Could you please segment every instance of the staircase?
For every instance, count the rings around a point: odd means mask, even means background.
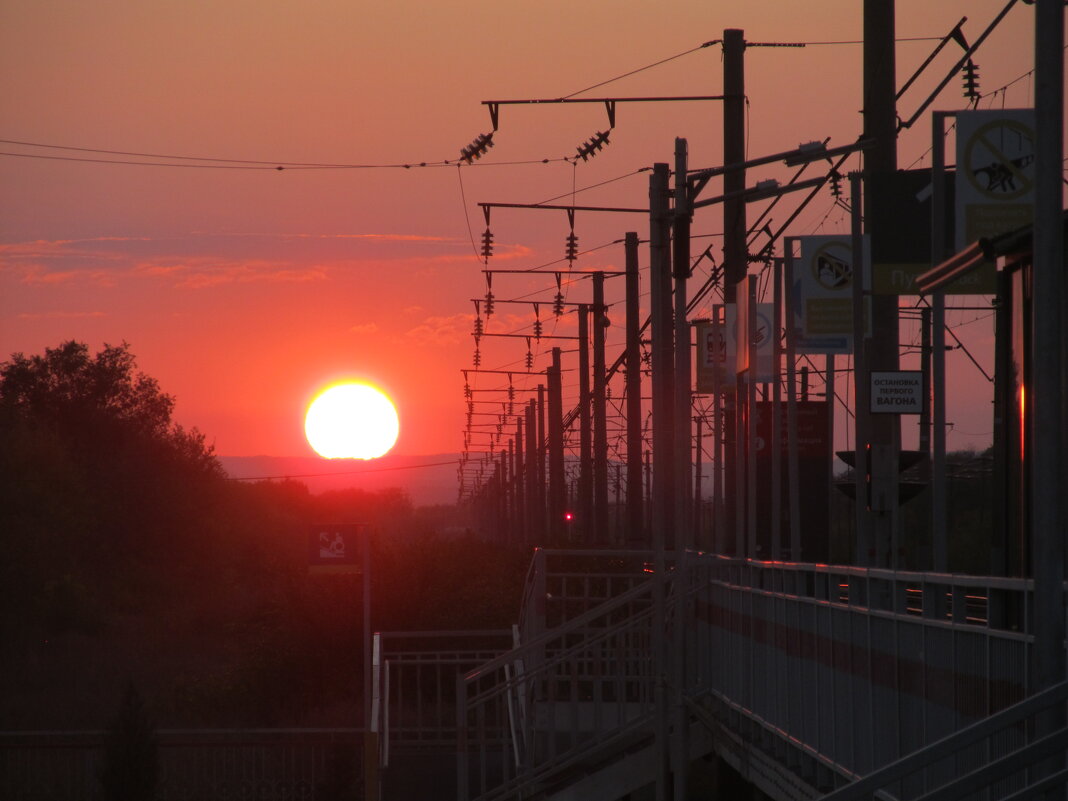
[[[1066,781],[1068,682],[1029,697],[1022,685],[1030,638],[1003,609],[1026,608],[1031,586],[1023,580],[902,573],[821,565],[766,563],[697,554],[660,576],[650,570],[647,553],[538,551],[532,566],[511,648],[456,662],[437,706],[449,713],[419,735],[435,749],[426,759],[451,759],[457,801],[613,801],[650,788],[671,760],[686,765],[729,765],[746,781],[778,801],[889,799],[1008,799],[1022,801]],[[386,682],[386,709],[395,702]]]

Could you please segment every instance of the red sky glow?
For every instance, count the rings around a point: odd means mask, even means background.
[[[97,0],[91,3],[13,0],[0,5],[0,248],[0,360],[78,339],[92,348],[128,342],[142,369],[177,399],[176,419],[201,430],[223,455],[312,455],[302,430],[305,408],[319,389],[341,379],[365,380],[385,390],[401,413],[400,454],[460,452],[465,416],[462,369],[472,367],[474,303],[487,292],[477,248],[486,225],[479,201],[530,203],[559,198],[588,205],[647,206],[649,166],[672,160],[675,136],[688,138],[692,167],[720,165],[722,117],[719,103],[619,104],[609,146],[587,163],[561,160],[608,123],[603,105],[502,106],[495,148],[472,166],[456,166],[460,149],[491,126],[484,99],[720,94],[721,49],[699,45],[741,27],[750,43],[809,43],[805,48],[752,47],[746,56],[750,156],[781,152],[816,138],[847,145],[860,133],[860,45],[862,4],[855,0],[726,2],[719,0],[506,3],[235,0]],[[490,223],[496,242],[491,268],[548,269],[549,275],[494,277],[495,296],[542,301],[546,333],[574,334],[574,319],[552,317],[553,270],[562,271],[569,300],[588,299],[588,282],[568,278],[564,251],[569,222],[563,212],[496,209]],[[1032,105],[1033,8],[1019,2],[977,56],[984,93],[981,107]],[[942,37],[966,14],[965,33],[974,40],[1004,5],[1003,0],[897,0],[898,38]],[[992,388],[964,356],[953,352],[950,448],[985,447],[989,440]],[[622,269],[624,232],[649,233],[644,216],[578,212],[579,269]],[[825,192],[800,216],[792,235],[847,232],[848,215]],[[950,313],[961,337],[992,370],[993,318],[973,311]],[[522,339],[483,339],[482,367],[523,372],[526,346]],[[924,166],[932,130],[927,117],[900,138],[899,165]],[[903,117],[920,103],[958,57],[948,49],[900,104]],[[530,307],[499,305],[487,328],[494,333],[530,332]],[[902,82],[922,62],[936,41],[901,41],[897,71]],[[695,254],[712,241],[718,256],[719,207],[697,214]],[[932,108],[963,109],[960,77],[955,75]],[[608,281],[609,299],[622,323],[622,281]],[[783,166],[750,171],[750,181],[790,175]],[[478,375],[471,385],[484,389],[504,386],[504,376]],[[588,91],[579,91],[681,53],[678,58]],[[535,369],[544,369],[552,342],[535,346]],[[621,349],[622,326],[609,331],[610,359]]]

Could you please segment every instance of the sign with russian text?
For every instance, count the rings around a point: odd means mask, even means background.
[[[875,413],[908,414],[922,414],[924,407],[924,384],[922,371],[871,371],[871,383],[870,412]]]

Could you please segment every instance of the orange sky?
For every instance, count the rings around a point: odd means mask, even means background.
[[[309,399],[329,380],[348,377],[374,381],[395,399],[402,419],[398,453],[424,454],[460,451],[465,410],[461,369],[471,366],[473,303],[486,289],[472,245],[485,227],[478,201],[538,202],[619,177],[575,199],[586,205],[646,206],[650,164],[671,161],[675,136],[688,138],[692,167],[721,164],[719,103],[620,104],[610,146],[587,164],[560,160],[607,123],[601,105],[503,107],[496,147],[475,167],[382,167],[457,159],[460,148],[491,127],[482,100],[564,96],[696,47],[732,27],[743,28],[750,42],[855,41],[861,34],[859,0],[823,0],[803,5],[779,0],[648,2],[641,0],[519,3],[232,0],[7,1],[0,3],[0,138],[44,145],[230,159],[376,166],[369,168],[263,170],[136,166],[0,156],[0,360],[16,350],[33,354],[72,337],[91,345],[128,341],[142,368],[177,398],[177,420],[204,432],[222,455],[308,455],[301,419]],[[838,44],[747,51],[750,156],[782,151],[816,138],[846,144],[860,133],[860,46]],[[569,226],[563,212],[497,210],[491,220],[497,248],[491,267],[529,268],[560,260]],[[716,95],[722,90],[721,50],[714,45],[578,96]],[[1003,0],[898,0],[898,37],[941,36],[967,14],[966,34],[974,39],[1003,6]],[[984,93],[1007,84],[1031,69],[1033,7],[1019,3],[977,58]],[[949,448],[986,445],[990,430],[989,384],[956,352]],[[621,269],[623,232],[648,233],[648,221],[638,215],[577,214],[582,269]],[[496,296],[545,300],[546,332],[573,333],[573,322],[551,320],[552,278],[497,277]],[[849,217],[824,192],[791,234],[845,232]],[[522,370],[524,340],[486,340],[482,367]],[[991,371],[992,320],[961,325],[958,334]],[[900,166],[911,166],[931,145],[927,119],[901,136]],[[499,306],[491,331],[529,332],[530,309]],[[1032,81],[1026,78],[983,103],[1019,107],[1033,103]],[[909,76],[935,43],[901,42],[898,75]],[[124,157],[1,143],[4,153],[116,159]],[[716,207],[697,214],[695,235],[721,231]],[[959,77],[954,77],[935,108],[962,108]],[[902,117],[925,98],[930,80],[901,101]],[[930,74],[941,77],[957,55],[947,51]],[[750,173],[750,181],[786,175],[774,166]],[[472,385],[497,388],[505,382],[481,375]],[[617,325],[608,334],[613,356],[623,335]],[[589,300],[586,285],[574,286],[569,300]],[[949,321],[963,324],[983,315],[960,311]],[[621,286],[609,281],[609,301],[621,302]],[[544,342],[534,368],[545,368]]]

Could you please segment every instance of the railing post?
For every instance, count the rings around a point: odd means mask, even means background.
[[[382,674],[381,651],[381,634],[376,632],[373,636],[373,645],[371,657],[371,676],[370,709],[365,717],[366,725],[364,736],[364,783],[365,797],[370,801],[378,801],[381,795],[380,770],[381,766],[381,737],[389,735],[381,731],[380,723],[383,719],[381,708],[383,701],[381,690]]]
[[[457,673],[456,680],[455,702],[456,708],[456,735],[457,739],[456,766],[457,784],[456,801],[465,801],[469,798],[468,773],[467,717],[466,712],[466,694],[464,677],[462,673]]]

